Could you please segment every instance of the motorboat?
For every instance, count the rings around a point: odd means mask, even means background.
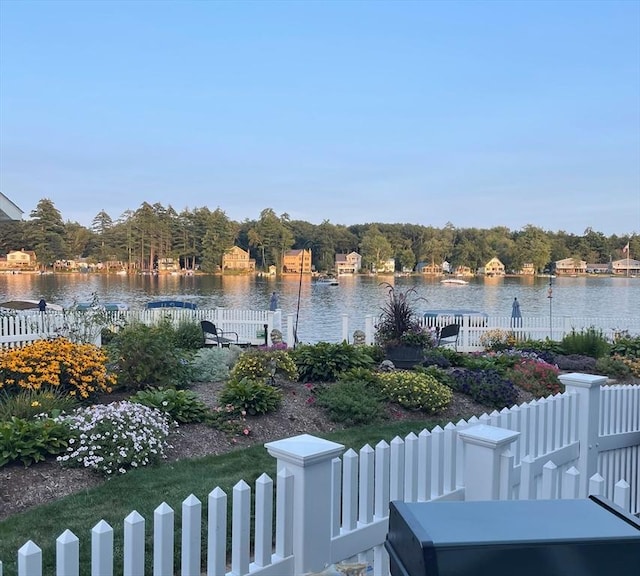
[[[39,311],[40,300],[11,300],[0,303],[0,309],[25,312]],[[46,302],[46,310],[60,312],[64,310],[62,306]]]
[[[339,283],[337,279],[333,277],[325,276],[324,277],[320,277],[316,280],[315,284],[317,285],[328,286],[339,286]]]
[[[75,305],[75,309],[79,311],[85,311],[93,309],[103,309],[110,312],[126,311],[129,310],[129,306],[127,304],[120,302],[104,302],[106,303],[98,302],[85,302],[83,303],[79,303]]]
[[[194,303],[181,300],[158,300],[147,303],[145,307],[147,309],[170,308],[179,308],[195,310],[198,306]]]
[[[465,285],[469,284],[469,282],[465,280],[458,278],[447,278],[447,279],[440,280],[442,284],[455,285]]]

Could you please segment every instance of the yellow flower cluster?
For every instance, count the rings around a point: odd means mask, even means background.
[[[633,376],[640,379],[640,358],[627,357],[623,356],[616,355],[613,359],[619,360],[629,367]]]
[[[451,400],[453,395],[450,389],[436,380],[433,376],[417,372],[401,371],[396,371],[388,373],[382,373],[378,375],[384,393],[390,400],[406,408],[413,409],[418,409],[428,413],[435,413],[447,407]]]
[[[83,344],[73,343],[64,337],[50,340],[39,340],[20,348],[0,350],[0,389],[16,387],[31,390],[39,390],[49,387],[67,392],[71,395],[85,399],[98,392],[110,392],[116,381],[115,375],[109,374],[106,367],[107,357],[103,350],[91,344]]]
[[[493,329],[482,333],[479,339],[481,345],[487,350],[502,350],[514,346],[517,342],[515,334],[510,331],[498,329]]]

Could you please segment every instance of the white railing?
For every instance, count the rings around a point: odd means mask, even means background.
[[[152,325],[168,318],[175,326],[183,322],[198,323],[202,320],[210,320],[224,331],[236,332],[240,342],[247,342],[253,345],[270,344],[270,334],[273,329],[281,329],[281,311],[245,310],[237,310],[221,308],[197,310],[177,308],[162,308],[147,310],[111,311],[100,313],[101,321],[108,327],[115,327],[136,322]],[[0,347],[19,347],[35,340],[60,336],[67,336],[81,327],[83,331],[91,331],[85,324],[88,312],[68,311],[62,312],[48,311],[44,313],[38,312],[23,314],[0,316]],[[99,326],[95,324],[93,332],[99,336]],[[93,335],[88,341],[96,341]]]
[[[389,501],[484,500],[584,498],[589,494],[603,495],[634,514],[640,511],[638,478],[640,458],[640,386],[604,386],[605,377],[571,373],[561,377],[567,391],[555,396],[419,433],[343,453],[343,445],[304,434],[264,445],[277,462],[277,481],[263,473],[253,488],[240,480],[233,489],[231,508],[231,552],[226,554],[228,496],[218,487],[209,492],[206,513],[201,502],[192,494],[182,502],[180,559],[173,557],[177,513],[163,502],[153,515],[153,575],[162,576],[179,572],[183,575],[272,576],[296,576],[317,572],[336,562],[360,562],[378,576],[389,576],[389,560],[383,545],[387,533]],[[134,511],[124,521],[123,575],[144,574],[146,519]],[[101,520],[91,532],[91,575],[108,576],[114,573],[113,528]],[[79,575],[79,539],[67,529],[56,541],[56,576]],[[18,552],[18,576],[42,576],[42,550],[30,540]],[[207,553],[205,573],[201,553],[205,537]]]

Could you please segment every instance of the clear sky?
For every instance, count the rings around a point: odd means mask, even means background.
[[[176,208],[219,207],[233,220],[255,219],[265,207],[317,224],[326,219],[336,224],[380,222],[483,228],[500,225],[516,230],[528,224],[580,234],[588,227],[606,234],[640,233],[640,1],[365,1],[229,2],[0,0],[0,190],[29,214],[41,198],[50,198],[65,218],[88,226],[102,208],[115,219],[146,201]]]

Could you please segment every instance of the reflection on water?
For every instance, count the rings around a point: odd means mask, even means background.
[[[386,282],[403,291],[413,286],[416,290],[416,296],[423,299],[416,304],[419,311],[437,308],[461,308],[474,309],[493,315],[510,316],[513,297],[518,298],[523,316],[541,316],[596,317],[638,317],[640,313],[640,278],[611,278],[561,277],[552,280],[552,302],[548,300],[549,278],[472,278],[468,285],[443,285],[436,279],[413,277],[340,277],[339,287],[316,285],[311,278],[294,276],[279,278],[240,276],[131,276],[82,274],[48,275],[26,274],[0,275],[0,297],[2,301],[10,299],[41,299],[68,306],[76,302],[90,301],[94,292],[102,302],[125,302],[132,308],[141,308],[150,300],[162,298],[182,299],[194,302],[201,308],[267,309],[271,292],[277,291],[283,314],[298,317],[298,332],[301,341],[337,340],[341,334],[342,314],[349,315],[350,332],[364,328],[364,317],[368,314],[378,315],[387,295]]]

